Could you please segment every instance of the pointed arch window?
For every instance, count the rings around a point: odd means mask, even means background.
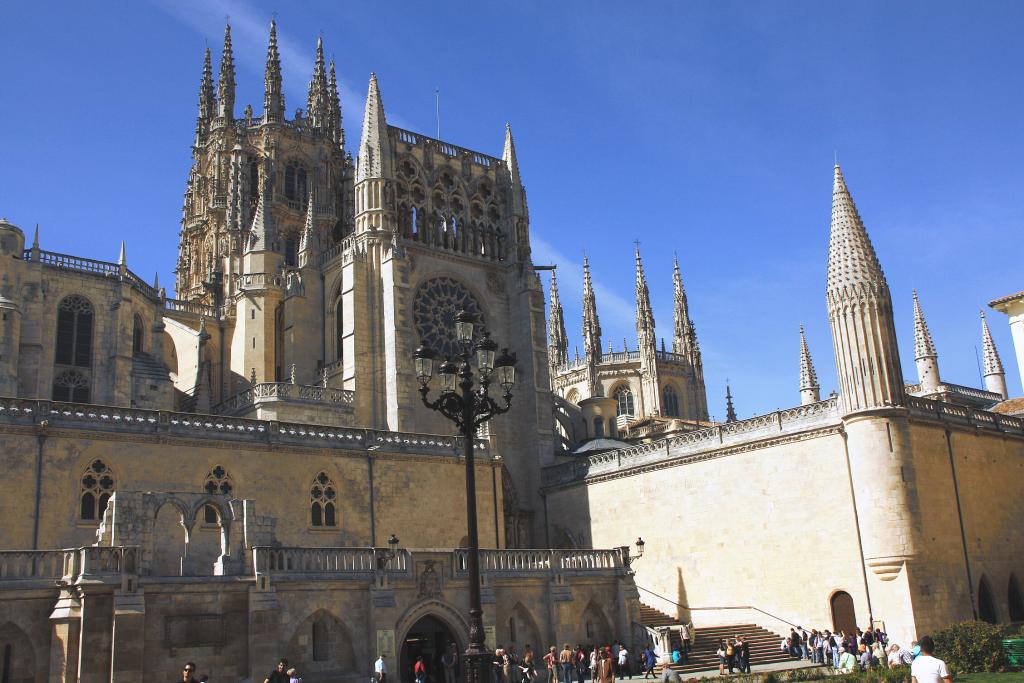
[[[336,346],[336,360],[340,361],[343,357],[344,321],[343,299],[339,293],[335,307],[335,324]]]
[[[285,195],[288,200],[297,201],[305,201],[308,195],[307,182],[307,171],[297,162],[293,162],[288,164],[285,170]]]
[[[100,519],[110,498],[114,493],[116,482],[112,470],[102,460],[96,459],[86,469],[81,478],[80,507],[80,520],[91,521]]]
[[[978,594],[978,615],[979,619],[994,624],[999,622],[998,618],[995,603],[989,583],[984,575],[980,578]]]
[[[1011,622],[1019,622],[1024,621],[1024,599],[1022,596],[1021,590],[1015,575],[1011,574],[1008,583],[1008,607],[1009,617]]]
[[[144,324],[141,317],[139,315],[135,315],[133,319],[133,356],[144,352]]]
[[[89,402],[90,398],[91,372],[85,370],[92,367],[92,338],[94,322],[94,310],[92,304],[82,296],[73,295],[63,298],[58,305],[56,350],[53,387],[52,392],[53,400],[62,401]]]
[[[203,488],[205,492],[211,495],[232,495],[234,489],[234,485],[230,476],[224,467],[218,464],[208,474]],[[204,506],[204,522],[207,524],[218,524],[220,520],[219,514],[215,506],[208,504]]]
[[[617,415],[631,417],[635,415],[634,400],[633,394],[628,386],[621,386],[612,394],[617,403]]]
[[[336,486],[333,481],[325,472],[321,471],[315,478],[310,489],[311,504],[310,502],[311,526],[316,527],[337,527],[337,522],[336,504],[337,492]]]
[[[669,417],[680,417],[678,396],[673,386],[667,384],[663,389],[663,410],[665,415]]]

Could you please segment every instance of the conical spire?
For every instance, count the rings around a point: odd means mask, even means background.
[[[329,90],[324,55],[322,38],[318,37],[313,74],[310,82],[307,103],[307,118],[311,125],[329,133],[331,108]]]
[[[799,389],[801,397],[801,403],[806,404],[816,402],[820,399],[820,388],[811,356],[808,348],[803,325],[799,327],[800,339],[800,384]]]
[[[361,141],[358,154],[357,181],[372,178],[391,177],[391,157],[388,142],[387,125],[384,109],[376,75],[371,73],[363,121]]]
[[[983,375],[996,374],[1003,374],[1004,370],[990,331],[985,315],[984,311],[981,311],[982,341]]]
[[[219,106],[217,116],[226,120],[233,120],[234,116],[235,92],[235,69],[233,59],[230,24],[226,24],[225,28],[224,41],[221,59],[218,86],[218,94]]]
[[[1004,369],[993,340],[983,310],[981,314],[982,330],[982,346],[984,382],[987,390],[1000,395],[1003,400],[1008,398]]]
[[[834,172],[831,225],[829,244],[826,299],[833,336],[843,414],[862,410],[904,405],[905,392],[897,345],[890,292],[879,261],[839,168],[836,164]]]
[[[726,393],[726,423],[737,422],[737,417],[733,403],[729,384],[727,382]]]
[[[644,272],[639,246],[638,244],[635,249],[635,266],[636,280],[635,284],[636,306],[636,328],[639,335],[646,334],[650,336],[650,340],[653,344],[655,324],[652,307],[650,301],[649,291]]]
[[[583,267],[584,282],[583,287],[583,325],[584,353],[588,362],[601,360],[601,330],[597,311],[595,294],[593,288],[588,257],[584,254]]]
[[[200,123],[196,123],[198,128],[200,124],[204,126],[215,116],[216,110],[216,98],[214,92],[212,73],[211,53],[208,47],[205,50],[203,72],[199,92],[198,117]]]
[[[674,255],[673,281],[674,297],[674,328],[672,349],[673,353],[686,356],[696,366],[699,362],[696,357],[699,356],[699,350],[696,345],[696,335],[694,326],[688,312],[688,304],[677,256]]]
[[[246,251],[250,252],[267,251],[272,249],[273,234],[273,227],[272,218],[265,206],[265,194],[261,192],[253,219]]]
[[[548,322],[549,354],[549,362],[553,369],[564,364],[568,361],[567,337],[562,306],[559,298],[556,271],[552,269],[551,274],[550,299],[550,312]]]
[[[315,216],[314,195],[311,189],[308,198],[304,228],[301,236],[298,255],[299,259],[299,266],[303,267],[312,263],[315,253],[318,248],[318,241],[315,224]]]
[[[329,68],[329,81],[328,85],[330,110],[329,112],[330,128],[332,139],[342,147],[344,147],[344,133],[342,127],[342,123],[341,106],[335,69],[335,64],[332,58]]]
[[[511,182],[514,187],[521,185],[521,181],[515,147],[510,124],[506,122],[506,132],[502,159],[505,163],[510,174]]]
[[[283,119],[285,109],[280,58],[277,42],[276,21],[271,20],[265,75],[264,122],[279,121]]]
[[[916,290],[913,290],[914,325],[915,331],[915,358],[918,359],[937,356],[936,350],[928,327],[921,308]]]
[[[126,247],[125,242],[123,239],[121,242],[118,260],[118,265],[123,266],[127,266],[126,259]]]
[[[840,289],[846,287],[864,285],[888,289],[881,266],[863,223],[846,185],[840,168],[837,164],[834,169],[834,178],[832,220],[829,244],[829,253],[827,283],[829,290]]]

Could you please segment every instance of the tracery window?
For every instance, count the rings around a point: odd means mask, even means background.
[[[100,519],[115,488],[115,480],[112,470],[101,460],[97,459],[90,464],[81,477],[80,514],[80,519],[90,521]]]
[[[674,417],[680,416],[678,396],[674,388],[670,385],[666,385],[663,389],[663,408],[665,416]]]
[[[204,486],[204,491],[209,494],[214,495],[231,495],[233,491],[233,482],[230,476],[225,469],[220,465],[216,465],[208,474]],[[212,505],[206,505],[204,508],[204,521],[208,524],[216,524],[220,521],[217,509]]]
[[[71,368],[92,368],[92,335],[94,319],[94,312],[91,303],[82,296],[73,295],[64,298],[58,305],[56,350],[53,389],[53,399],[60,401],[88,402],[90,397],[90,373],[75,370]]]
[[[315,527],[337,527],[336,506],[337,488],[326,472],[321,471],[315,478],[310,489],[311,505],[311,525]]]
[[[413,313],[415,329],[420,340],[433,350],[443,356],[452,357],[460,351],[455,332],[455,318],[459,311],[464,309],[475,316],[479,322],[483,322],[480,306],[471,293],[457,280],[447,277],[437,277],[426,281],[419,288],[414,296]]]
[[[300,200],[304,201],[308,194],[307,187],[307,174],[305,169],[296,162],[292,162],[286,167],[285,174],[285,195],[287,199],[296,201]]]
[[[626,386],[621,386],[612,393],[617,402],[617,415],[630,417],[634,416],[634,399],[632,391]]]

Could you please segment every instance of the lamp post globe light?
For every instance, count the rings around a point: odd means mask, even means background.
[[[477,519],[474,450],[474,438],[478,428],[488,420],[510,409],[515,375],[516,355],[503,348],[500,356],[496,356],[497,345],[486,330],[480,329],[474,316],[463,309],[456,315],[455,324],[459,350],[453,358],[446,358],[436,367],[442,384],[437,400],[430,400],[430,385],[438,355],[422,343],[413,354],[415,373],[420,384],[420,395],[426,407],[443,415],[455,424],[462,439],[464,447],[468,536],[468,570],[470,582],[469,643],[465,653],[465,682],[470,683],[489,683],[491,679],[491,661],[486,649],[482,618],[478,528]],[[501,405],[489,395],[490,386],[495,379],[502,389]]]

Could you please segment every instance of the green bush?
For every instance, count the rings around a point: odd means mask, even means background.
[[[1000,641],[1005,637],[1005,627],[978,621],[969,621],[952,625],[931,635],[935,642],[935,656],[945,661],[952,670],[958,673],[992,672],[1005,670],[1008,666],[1008,659]]]

